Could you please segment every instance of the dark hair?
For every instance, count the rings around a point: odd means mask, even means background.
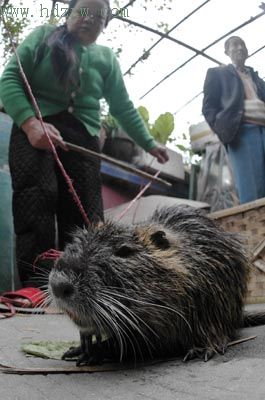
[[[109,22],[112,17],[112,14],[110,6],[110,1],[108,0],[102,0],[106,3],[107,7],[107,12],[106,16],[105,27],[107,26]],[[67,17],[69,17],[73,9],[78,2],[80,0],[70,0],[67,15]]]
[[[244,40],[238,36],[233,36],[229,37],[226,41],[225,40],[224,47],[226,54],[228,50],[230,45],[230,42],[234,40],[238,40],[245,44]]]
[[[66,23],[56,28],[52,32],[46,39],[44,43],[39,46],[36,63],[42,56],[45,47],[48,46],[51,50],[51,59],[55,74],[61,84],[66,87],[70,84],[77,84],[74,73],[78,60],[77,56],[74,50],[75,39],[72,34],[68,32]],[[105,26],[106,27],[111,18],[111,11],[110,7],[109,0],[103,0],[107,6],[107,13],[106,17]],[[79,0],[70,0],[69,6],[67,14],[67,18],[69,17],[73,9]]]

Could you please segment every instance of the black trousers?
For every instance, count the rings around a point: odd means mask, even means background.
[[[9,160],[13,189],[13,209],[14,225],[16,236],[16,257],[18,271],[22,282],[28,281],[33,273],[30,267],[38,255],[51,248],[55,248],[55,226],[57,216],[58,237],[59,249],[63,250],[64,246],[69,242],[76,227],[81,227],[85,225],[82,215],[74,200],[51,152],[34,148],[30,145],[24,132],[15,125],[13,125],[10,142],[9,155]],[[73,151],[66,151],[58,149],[60,159],[66,171],[70,177],[85,210],[91,222],[97,222],[103,219],[103,210],[101,192],[100,163],[99,159],[87,157]],[[45,117],[44,121],[53,124],[60,132],[64,140],[79,145],[100,153],[99,138],[90,136],[83,124],[66,111],[56,115]]]

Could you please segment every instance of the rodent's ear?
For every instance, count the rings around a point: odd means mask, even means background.
[[[157,246],[159,248],[165,250],[169,248],[170,246],[170,244],[166,236],[166,233],[163,231],[159,230],[151,234],[150,238],[153,244]]]
[[[127,257],[136,252],[137,252],[137,248],[127,244],[123,244],[119,247],[118,247],[114,250],[114,254],[117,256],[122,257]]]

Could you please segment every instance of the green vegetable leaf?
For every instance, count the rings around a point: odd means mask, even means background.
[[[138,109],[138,111],[142,117],[145,122],[148,123],[149,119],[149,113],[147,109],[143,106],[139,106]]]
[[[72,341],[64,342],[56,342],[44,341],[41,341],[37,342],[33,342],[21,345],[21,350],[26,353],[34,356],[43,358],[59,360],[61,359],[63,354],[71,347],[76,347],[80,345],[80,343],[78,342],[70,342]]]
[[[155,122],[151,131],[156,140],[165,145],[174,129],[174,118],[172,114],[168,112],[165,113],[160,115]]]

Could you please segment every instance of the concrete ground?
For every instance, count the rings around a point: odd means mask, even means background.
[[[75,374],[43,375],[13,375],[0,373],[0,398],[4,400],[55,400],[59,399],[66,400],[70,399],[83,400],[133,400],[139,399],[162,400],[265,400],[265,326],[247,328],[240,331],[240,336],[247,337],[257,334],[257,338],[229,348],[224,356],[218,355],[206,363],[200,360],[194,360],[184,364],[180,359],[134,369],[119,371]],[[64,361],[46,360],[34,357],[27,357],[20,350],[21,344],[27,342],[35,340],[78,340],[78,331],[64,315],[36,315],[34,316],[18,316],[8,319],[0,320],[0,364],[21,367],[41,367],[68,366],[74,364]],[[261,309],[265,310],[265,305],[260,305]]]

